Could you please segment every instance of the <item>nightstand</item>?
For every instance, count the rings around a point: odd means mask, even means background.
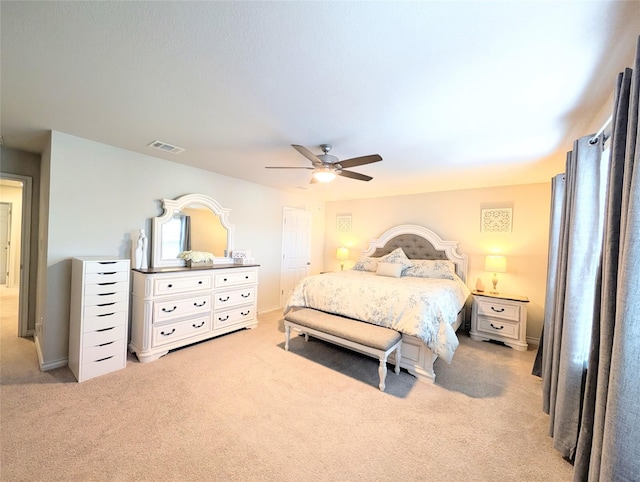
[[[526,351],[528,346],[526,340],[527,305],[529,301],[527,297],[508,294],[472,291],[473,298],[470,335],[471,339],[476,341],[493,340],[502,342],[506,345],[520,351]]]

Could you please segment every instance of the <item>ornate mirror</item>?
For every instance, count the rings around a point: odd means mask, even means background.
[[[228,217],[230,210],[222,207],[218,202],[207,196],[199,194],[188,194],[174,200],[168,199],[161,200],[164,213],[152,220],[152,264],[153,268],[184,266],[185,261],[176,257],[180,252],[188,250],[212,252],[215,256],[214,263],[233,263],[229,255],[233,248],[234,226],[229,223]]]

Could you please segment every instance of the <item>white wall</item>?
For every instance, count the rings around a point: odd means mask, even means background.
[[[258,311],[279,309],[280,268],[282,243],[282,211],[285,206],[310,210],[313,217],[312,266],[321,266],[324,240],[324,203],[313,198],[313,192],[288,193],[157,158],[132,152],[54,131],[51,135],[50,153],[43,154],[43,181],[49,168],[49,193],[43,192],[48,209],[47,227],[42,252],[46,259],[46,289],[40,291],[40,302],[47,301],[42,311],[43,327],[39,342],[44,368],[64,364],[67,357],[70,284],[70,257],[89,255],[106,255],[130,258],[132,237],[142,226],[151,232],[150,219],[162,213],[160,198],[175,198],[188,193],[200,193],[210,196],[231,211],[229,219],[235,226],[235,248],[251,249],[257,263],[261,264]]]
[[[508,272],[499,275],[499,292],[525,295],[529,297],[527,335],[531,342],[539,339],[543,323],[544,303],[546,280],[548,236],[550,201],[550,183],[535,184],[429,193],[348,201],[328,202],[326,210],[325,259],[325,270],[339,270],[339,262],[335,259],[336,249],[340,246],[350,246],[350,259],[345,264],[345,269],[351,267],[368,245],[370,240],[377,238],[390,227],[401,224],[418,224],[432,229],[444,239],[458,241],[458,251],[469,256],[469,272],[467,283],[474,290],[476,278],[482,277],[486,286],[490,286],[491,273],[484,272],[484,256],[495,251],[507,256]],[[489,234],[480,232],[480,216],[482,207],[512,206],[513,210],[513,229],[511,233],[499,234]],[[348,234],[338,233],[336,229],[336,215],[352,215],[352,232]]]

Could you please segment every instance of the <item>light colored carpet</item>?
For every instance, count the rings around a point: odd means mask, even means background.
[[[451,365],[436,361],[437,384],[423,384],[404,371],[396,376],[390,368],[385,394],[377,390],[378,361],[313,339],[306,344],[303,337],[293,338],[290,352],[284,351],[284,336],[280,312],[261,316],[258,329],[244,330],[179,350],[152,363],[140,364],[131,354],[124,370],[78,384],[67,367],[40,373],[32,341],[16,338],[16,321],[2,323],[1,351],[1,479],[8,481],[204,481],[208,480],[241,481],[494,481],[563,481],[572,479],[572,467],[557,454],[547,434],[548,417],[541,411],[541,382],[529,374],[536,351],[518,352],[500,345],[471,341],[465,333],[460,333],[461,345]],[[0,298],[3,319],[10,318],[10,303]]]

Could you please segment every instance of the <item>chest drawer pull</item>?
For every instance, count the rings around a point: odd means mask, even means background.
[[[219,301],[221,302],[225,302],[229,300],[230,298],[228,295],[227,297],[223,299],[222,297],[219,297]]]
[[[496,309],[495,307],[491,306],[491,310],[495,312],[501,313],[505,311],[505,309],[504,308]]]
[[[115,312],[110,313],[101,314],[95,315],[99,317],[111,316],[115,314]]]
[[[241,315],[246,316],[250,313],[250,310],[245,311],[247,312],[241,312]]]
[[[199,304],[196,302],[193,303],[194,306],[199,307],[205,306],[206,302],[207,301],[203,301],[203,302]]]
[[[99,346],[106,346],[110,345],[114,343],[114,341],[110,341],[112,342],[107,342],[102,344],[96,345]]]
[[[490,326],[493,328],[497,330],[501,330],[504,329],[504,326],[496,327],[498,326],[496,326],[492,323],[490,323]]]
[[[193,324],[192,325],[193,328],[197,328],[196,329],[201,327],[204,326],[205,322],[206,321],[202,321],[199,325]]]
[[[100,362],[108,360],[114,357],[113,356],[112,354],[111,356],[95,360],[95,362]]]
[[[177,308],[177,306],[174,306],[172,309],[162,308],[162,311],[166,313],[170,313],[176,310]]]
[[[168,336],[173,334],[176,330],[174,327],[171,332],[166,333],[163,331],[161,331],[161,335]]]
[[[251,295],[251,293],[246,293],[248,294],[241,294],[241,297],[246,298],[250,297]]]
[[[111,292],[109,293],[99,293],[96,295],[101,296],[111,296],[116,294],[116,292]]]
[[[105,286],[117,284],[114,282],[105,282],[103,283],[96,283],[100,286]]]
[[[104,328],[96,330],[94,331],[101,332],[105,332],[107,331],[112,330],[116,327],[107,327],[109,328]]]
[[[223,322],[228,320],[229,319],[229,315],[227,315],[227,316],[223,318],[221,317],[218,318],[219,321]]]
[[[110,306],[115,304],[115,302],[111,302],[111,303],[98,304],[97,306],[103,307],[104,306]]]
[[[101,272],[97,274],[101,275],[113,275],[117,273],[115,272]]]

